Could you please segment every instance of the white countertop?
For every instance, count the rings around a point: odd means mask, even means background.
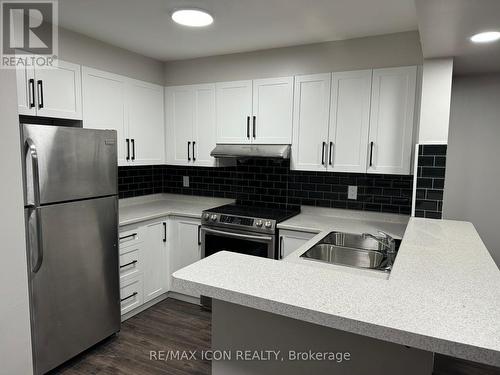
[[[279,229],[291,230],[317,233],[325,231],[329,231],[333,227],[339,231],[358,233],[370,232],[376,234],[377,230],[381,230],[398,239],[402,238],[410,216],[404,215],[341,209],[334,209],[306,206],[301,206],[301,213],[277,225]]]
[[[500,272],[471,223],[463,222],[412,218],[409,222],[393,269],[389,278],[371,278],[373,271],[352,272],[350,268],[308,261],[297,257],[316,241],[330,231],[339,229],[352,232],[365,231],[366,227],[379,228],[373,221],[353,218],[347,210],[345,219],[335,215],[324,218],[303,210],[302,214],[281,224],[284,229],[299,229],[321,233],[283,261],[279,261],[226,252],[220,252],[175,272],[173,276],[175,285],[187,292],[194,291],[210,297],[325,326],[417,348],[493,365],[500,366]],[[387,224],[404,226],[395,219]]]
[[[187,217],[200,218],[203,210],[234,202],[234,200],[217,198],[170,194],[157,194],[140,197],[123,199],[119,199],[119,225],[122,226],[167,216],[182,216]]]

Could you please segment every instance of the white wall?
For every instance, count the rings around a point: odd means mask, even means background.
[[[259,51],[168,62],[165,65],[165,82],[167,86],[176,85],[259,78],[362,69],[396,66],[417,65],[422,63],[422,54],[418,32],[401,33],[331,42],[265,50]]]
[[[59,57],[63,60],[126,76],[145,81],[158,84],[163,85],[164,81],[164,63],[97,40],[59,27]]]
[[[436,59],[424,60],[423,66],[422,87],[421,101],[420,120],[418,143],[423,144],[446,144],[448,141],[448,136],[450,109],[453,66],[453,58],[446,59]]]
[[[3,176],[0,185],[0,201],[1,213],[0,217],[1,239],[0,255],[2,260],[0,278],[0,374],[32,374],[31,342],[30,328],[27,272],[21,168],[20,137],[17,108],[15,70],[0,69],[0,107],[1,119],[0,150],[0,175]]]
[[[500,187],[500,75],[481,75],[483,76],[455,77],[453,81],[449,139],[445,183],[443,214],[445,218],[469,221],[473,223],[497,264],[500,265],[500,200],[498,196]]]

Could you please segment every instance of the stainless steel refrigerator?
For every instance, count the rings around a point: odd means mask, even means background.
[[[107,337],[120,330],[120,311],[118,247],[117,149],[115,131],[23,124],[21,130],[23,165],[31,323],[35,374],[43,374]]]

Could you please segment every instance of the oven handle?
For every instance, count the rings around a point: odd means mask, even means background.
[[[253,240],[268,241],[268,242],[273,240],[273,237],[265,236],[257,236],[241,234],[210,229],[202,227],[202,230],[208,233],[217,234],[228,237],[232,237],[236,238],[247,239]]]

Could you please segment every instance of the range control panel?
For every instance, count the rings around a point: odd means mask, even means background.
[[[261,232],[265,232],[269,233],[274,231],[276,226],[275,220],[271,220],[258,218],[253,218],[241,216],[223,214],[219,214],[211,212],[203,212],[202,217],[202,225],[212,225],[232,227],[246,228],[250,230]]]
[[[253,226],[254,222],[254,219],[244,217],[225,215],[220,215],[219,219],[220,223],[225,223],[239,225],[249,226]]]

